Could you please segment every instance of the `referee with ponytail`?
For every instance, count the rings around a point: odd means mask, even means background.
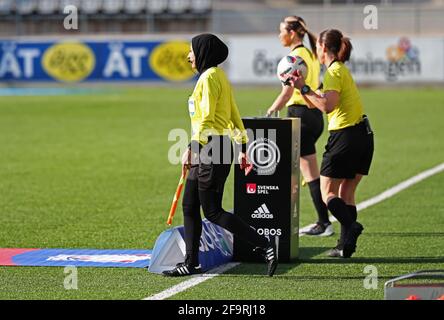
[[[349,70],[344,63],[349,60],[352,48],[351,42],[339,30],[327,29],[320,34],[317,43],[317,54],[319,61],[327,67],[323,82],[323,92],[315,91],[307,84],[302,76],[290,77],[292,84],[299,89],[309,107],[318,109],[328,114],[328,124],[329,136],[323,157],[321,168],[321,187],[322,197],[328,208],[341,224],[341,236],[336,247],[329,251],[329,256],[349,258],[355,251],[358,238],[364,228],[357,220],[357,212],[355,202],[355,192],[363,176],[368,175],[374,150],[373,134],[368,119],[364,114],[363,107],[358,90]]]
[[[301,118],[300,167],[301,172],[310,189],[310,194],[315,208],[317,212],[318,220],[305,234],[315,236],[329,236],[333,234],[333,229],[329,220],[328,211],[326,206],[322,199],[320,188],[320,174],[316,154],[316,143],[323,131],[324,127],[324,122],[322,112],[317,109],[310,109],[299,91],[290,85],[282,84],[281,92],[267,112],[268,116],[279,110],[287,106],[287,116]],[[316,37],[308,30],[304,20],[300,17],[296,16],[288,16],[280,24],[279,40],[284,47],[289,47],[291,51],[288,55],[301,57],[307,67],[307,75],[305,79],[306,83],[313,88],[319,88],[320,65],[316,56]],[[303,40],[306,35],[309,39],[311,50],[303,45]]]

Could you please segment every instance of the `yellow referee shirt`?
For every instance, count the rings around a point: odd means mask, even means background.
[[[218,135],[229,134],[237,143],[242,144],[247,142],[247,136],[233,93],[231,86],[224,71],[217,67],[212,67],[202,73],[197,82],[194,90],[188,101],[189,112],[191,120],[192,134],[192,140],[198,141],[202,145],[208,144],[208,135]]]
[[[323,91],[337,91],[340,96],[339,102],[337,106],[335,106],[334,110],[328,114],[328,130],[336,130],[355,125],[362,120],[363,112],[363,107],[358,90],[349,70],[342,62],[334,61],[327,69],[324,76],[323,87]]]
[[[294,57],[298,56],[303,59],[307,66],[307,77],[306,75],[305,83],[309,86],[315,91],[319,86],[320,66],[318,61],[312,52],[307,48],[301,45],[295,48],[289,55]],[[296,104],[307,105],[300,92],[300,91],[296,89],[293,93],[292,97],[290,99],[286,104],[287,107],[291,105]]]

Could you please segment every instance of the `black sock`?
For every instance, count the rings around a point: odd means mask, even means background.
[[[345,239],[348,229],[342,224],[341,223],[340,230],[340,238],[337,245],[337,248],[341,250],[343,249],[343,244],[344,246]]]
[[[346,204],[341,198],[337,197],[333,197],[327,200],[327,207],[336,219],[342,224],[346,227],[349,227],[353,221],[352,222],[351,216],[348,209]]]
[[[201,191],[199,195],[203,210],[206,217],[209,221],[220,226],[253,245],[264,248],[268,245],[268,240],[266,237],[259,235],[255,229],[250,226],[239,217],[235,215],[227,212],[221,207],[223,194],[221,193],[207,191],[203,192]]]
[[[222,227],[239,237],[248,242],[254,246],[265,248],[268,244],[268,240],[266,237],[259,235],[255,229],[246,223],[237,216],[228,212],[222,211],[216,220],[212,221]]]
[[[343,245],[345,241],[345,237],[348,230],[346,226],[342,224],[341,225],[341,229],[340,238],[338,244],[338,246],[341,250],[343,247]],[[352,205],[347,205],[347,209],[349,210],[350,217],[354,223],[357,219],[357,211],[356,206]]]
[[[348,209],[353,222],[356,222],[357,220],[357,209],[355,205],[347,205],[347,207]]]
[[[187,215],[184,215],[185,237],[186,249],[186,253],[185,262],[189,264],[194,266],[199,264],[199,250],[200,240],[202,229],[202,224],[201,219],[197,219]]]
[[[309,187],[312,200],[318,215],[318,222],[324,224],[329,223],[328,211],[327,207],[323,201],[322,199],[320,187],[320,180],[318,177],[318,179],[308,182]]]

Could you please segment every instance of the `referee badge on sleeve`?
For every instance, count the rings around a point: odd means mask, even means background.
[[[195,105],[194,98],[192,97],[190,97],[188,101],[188,105],[189,113],[191,117],[194,116],[195,112]]]

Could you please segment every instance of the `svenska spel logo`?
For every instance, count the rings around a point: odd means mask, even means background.
[[[247,194],[255,194],[257,189],[257,184],[253,183],[248,183],[247,182],[246,187]]]

